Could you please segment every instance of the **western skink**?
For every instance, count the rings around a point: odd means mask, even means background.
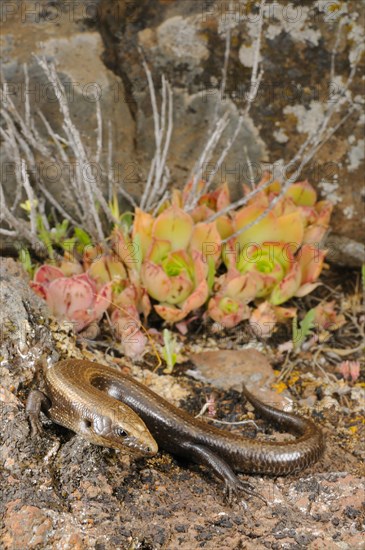
[[[243,387],[243,394],[261,416],[281,427],[299,436],[296,440],[283,442],[269,442],[252,439],[219,429],[193,417],[183,410],[177,408],[142,384],[112,368],[85,360],[67,359],[44,369],[47,396],[38,391],[31,393],[28,399],[27,412],[34,432],[39,431],[39,412],[42,407],[52,420],[74,431],[94,443],[118,449],[133,450],[141,455],[152,456],[158,451],[157,444],[170,453],[188,458],[195,462],[209,467],[225,482],[225,491],[230,495],[239,490],[258,495],[252,489],[252,485],[239,479],[233,471],[278,475],[284,475],[299,471],[316,462],[324,451],[325,443],[321,429],[310,420],[303,417],[276,409],[260,401]]]

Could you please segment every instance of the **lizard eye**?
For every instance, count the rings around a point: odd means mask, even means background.
[[[116,432],[117,436],[122,437],[126,437],[128,435],[126,431],[125,431],[121,428],[116,428]]]

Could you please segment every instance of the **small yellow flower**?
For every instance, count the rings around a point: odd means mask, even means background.
[[[22,203],[21,202],[20,207],[28,213],[30,213],[32,209],[32,208],[36,208],[38,205],[38,201],[39,200],[35,199],[31,201],[29,199]]]

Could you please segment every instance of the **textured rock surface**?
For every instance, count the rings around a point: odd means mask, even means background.
[[[174,94],[174,128],[169,158],[173,184],[180,186],[186,181],[210,135],[215,115],[229,109],[232,120],[222,139],[222,147],[234,130],[238,112],[246,103],[254,55],[253,48],[259,21],[257,6],[246,1],[236,2],[229,12],[226,2],[151,0],[114,0],[55,2],[44,0],[40,2],[23,2],[3,8],[2,60],[5,77],[15,84],[13,98],[20,109],[24,108],[22,63],[28,63],[30,76],[32,106],[43,111],[56,128],[60,130],[61,120],[57,104],[47,96],[47,83],[31,54],[44,54],[57,62],[61,77],[70,92],[72,117],[81,130],[84,142],[93,150],[96,139],[96,115],[92,93],[100,94],[103,113],[105,138],[109,120],[113,126],[115,179],[137,197],[143,187],[154,149],[153,121],[146,79],[137,47],[142,47],[159,91],[162,72],[171,82]],[[254,172],[257,177],[267,166],[280,171],[281,164],[290,160],[324,114],[327,102],[342,89],[354,61],[355,51],[362,39],[363,6],[360,2],[312,4],[281,2],[267,3],[261,53],[264,76],[261,87],[234,145],[216,177],[216,181],[228,180],[234,195],[238,195],[249,175],[248,156],[254,165]],[[364,142],[361,131],[364,119],[356,109],[340,129],[317,153],[301,174],[316,185],[322,197],[332,199],[336,204],[332,225],[337,247],[345,247],[353,240],[350,265],[359,265],[361,261],[356,243],[362,241],[364,208],[363,179]],[[221,98],[220,89],[225,48],[225,28],[231,27],[231,45],[225,96]],[[72,207],[60,178],[50,170],[48,186],[66,208]],[[361,64],[348,89],[353,104],[361,105]],[[13,179],[8,163],[13,160],[2,155],[6,187],[11,194]],[[335,69],[331,74],[331,60],[335,44],[337,49]],[[332,125],[336,125],[340,118],[334,118]],[[212,160],[216,160],[221,148]]]
[[[39,387],[39,381],[32,381],[35,370],[35,359],[53,343],[64,355],[78,352],[71,341],[63,337],[59,329],[51,334],[48,322],[43,327],[43,338],[38,338],[40,302],[36,296],[32,301],[23,278],[11,261],[2,264],[1,277],[18,298],[1,300],[1,305],[13,319],[27,318],[30,331],[26,342],[21,351],[11,346],[7,357],[2,356],[0,368],[0,547],[9,550],[48,548],[61,549],[116,549],[142,548],[191,550],[197,548],[215,549],[305,547],[313,549],[329,548],[346,550],[362,548],[361,530],[363,493],[358,439],[339,422],[340,416],[333,407],[316,410],[327,433],[327,452],[321,461],[305,472],[284,478],[248,476],[249,480],[268,501],[267,505],[251,497],[246,504],[239,498],[230,505],[224,500],[221,485],[208,471],[160,452],[152,459],[135,462],[112,451],[88,444],[61,427],[42,419],[46,430],[41,437],[31,439],[24,409],[26,397],[31,388]],[[200,410],[205,392],[211,393],[212,387],[202,387],[183,378],[159,377],[147,371],[144,381],[175,402],[184,394],[177,387],[188,388],[191,397],[185,408],[194,414]],[[242,401],[239,393],[215,390],[217,410],[231,421],[241,417]],[[236,426],[236,433],[252,433],[248,426]],[[353,415],[359,414],[361,403],[356,404]],[[263,433],[264,438],[281,436]],[[262,430],[266,424],[257,419]],[[156,384],[156,378],[161,378],[161,385]],[[340,411],[339,401],[333,399]]]
[[[16,354],[21,354],[26,353],[30,347],[37,346],[46,346],[48,340],[42,329],[42,325],[44,324],[47,317],[47,309],[44,301],[42,300],[29,288],[27,276],[18,263],[9,258],[0,258],[0,352],[2,361],[7,361]]]
[[[124,184],[131,193],[136,193],[137,167],[133,154],[135,131],[135,125],[125,98],[122,80],[106,68],[101,59],[103,44],[94,22],[97,2],[85,1],[64,2],[32,2],[8,3],[8,10],[3,6],[2,41],[1,55],[3,76],[10,84],[8,93],[24,118],[25,111],[25,94],[29,97],[31,113],[42,111],[55,131],[62,135],[63,118],[50,84],[33,55],[42,56],[56,63],[58,73],[65,89],[72,121],[79,130],[86,149],[92,154],[96,153],[97,131],[96,98],[100,99],[103,122],[103,149],[101,160],[105,167],[108,154],[107,143],[110,123],[114,143],[113,172],[116,181]],[[34,180],[39,175],[49,192],[57,198],[66,211],[73,212],[73,205],[68,188],[73,167],[37,158],[37,164],[32,175]],[[14,188],[14,159],[8,157],[1,147],[3,184],[10,198]],[[105,190],[105,179],[96,163],[94,168],[85,167],[84,172],[86,178],[89,170],[93,170]],[[47,144],[52,144],[40,119],[35,115],[37,127]],[[29,94],[25,90],[24,64],[28,66],[29,80]]]
[[[222,110],[231,101],[239,108],[243,106],[247,97],[253,60],[253,45],[257,33],[259,18],[256,5],[248,2],[237,2],[229,9],[227,2],[143,0],[135,4],[122,0],[100,0],[100,28],[106,47],[105,62],[123,78],[136,117],[140,122],[137,142],[146,152],[148,140],[153,147],[152,127],[146,102],[146,84],[136,45],[142,46],[157,82],[162,72],[168,77],[179,100],[182,93],[192,96],[201,92],[204,101],[194,103],[192,118],[188,109],[178,109],[175,124],[175,136],[170,157],[173,179],[179,182],[191,170],[204,142],[218,102]],[[358,2],[314,4],[282,1],[267,4],[261,53],[264,75],[260,90],[251,108],[249,123],[250,131],[239,139],[237,148],[230,154],[217,178],[227,179],[237,194],[242,182],[248,179],[247,161],[243,149],[245,144],[258,173],[267,166],[276,166],[280,174],[280,164],[292,159],[309,134],[315,130],[328,105],[343,88],[363,36],[364,6]],[[321,148],[301,174],[315,184],[321,196],[333,200],[336,205],[332,220],[333,234],[353,240],[355,255],[350,265],[358,265],[362,262],[355,243],[362,241],[364,210],[363,172],[364,146],[362,132],[364,117],[361,113],[361,92],[364,56],[347,92],[358,107],[331,139]],[[225,27],[231,26],[231,47],[225,96],[221,98],[219,90],[225,50]],[[331,75],[331,59],[335,46],[337,50],[334,71]],[[186,154],[180,148],[185,139],[191,145]],[[340,119],[335,117],[330,125],[335,126]],[[207,96],[212,106],[207,108]]]

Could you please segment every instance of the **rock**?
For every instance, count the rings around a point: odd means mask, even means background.
[[[162,72],[173,86],[175,101],[174,133],[169,160],[174,184],[182,185],[186,180],[211,132],[210,126],[218,104],[221,111],[232,102],[238,109],[245,106],[248,93],[259,21],[256,4],[235,3],[229,8],[227,3],[186,1],[179,3],[162,0],[143,0],[132,4],[124,0],[100,0],[100,31],[104,40],[106,63],[123,79],[137,122],[137,146],[145,171],[154,146],[152,121],[145,78],[136,46],[142,46],[158,89]],[[317,127],[344,87],[363,39],[364,6],[354,1],[343,3],[337,11],[330,11],[329,5],[304,6],[281,1],[266,6],[261,53],[264,75],[259,92],[252,105],[246,135],[237,138],[237,148],[232,150],[215,181],[227,180],[235,197],[241,193],[241,184],[249,179],[248,161],[243,151],[247,145],[256,180],[267,167],[283,178],[281,166],[293,158],[304,141]],[[335,204],[331,225],[334,233],[358,243],[363,239],[363,166],[364,152],[362,130],[364,117],[360,115],[363,57],[347,92],[357,107],[346,121],[303,169],[301,176],[315,185],[321,198],[332,200]],[[220,87],[225,48],[225,28],[231,27],[231,45],[225,97],[221,97]],[[338,35],[334,79],[331,75],[331,60]],[[361,263],[361,250],[354,244],[354,265]],[[328,126],[333,128],[340,121],[337,115]],[[195,100],[199,92],[206,99],[205,103]]]
[[[14,369],[13,359],[22,357],[24,366],[27,360],[33,361],[43,347],[51,346],[51,337],[45,326],[48,315],[46,304],[30,289],[27,276],[19,264],[10,258],[0,258],[0,351],[2,362],[0,369],[2,373],[2,384],[7,379],[10,387],[15,383],[8,369]],[[27,377],[32,376],[32,371],[28,371]],[[27,372],[26,366],[23,373]]]
[[[56,133],[64,135],[62,128],[63,117],[49,82],[34,56],[46,57],[47,61],[54,61],[60,78],[65,89],[72,121],[80,133],[83,144],[89,154],[90,163],[82,167],[85,179],[92,171],[105,194],[107,187],[108,146],[109,124],[113,142],[113,155],[111,169],[113,181],[135,195],[142,186],[138,175],[138,167],[133,157],[135,126],[125,95],[122,81],[105,67],[101,59],[103,45],[100,35],[95,28],[97,18],[95,12],[97,2],[82,1],[75,3],[68,3],[64,6],[53,2],[38,2],[28,6],[21,3],[8,10],[2,25],[2,38],[6,46],[2,51],[2,69],[4,78],[9,84],[8,94],[23,117],[25,116],[25,99],[29,98],[31,112],[34,116],[36,127],[44,142],[52,148],[52,142],[42,122],[37,115],[38,110],[42,112]],[[36,163],[29,175],[33,183],[39,178],[48,191],[70,215],[74,212],[74,200],[70,191],[74,159],[66,147],[71,162],[67,163],[51,159],[36,153]],[[5,193],[10,203],[14,196],[16,163],[2,144],[0,152]],[[97,125],[96,102],[99,98],[102,116],[103,142],[100,161],[96,160]],[[26,64],[29,76],[29,92],[25,88],[24,64]]]
[[[226,390],[233,389],[240,390],[243,382],[247,385],[258,384],[263,385],[274,381],[274,375],[270,364],[266,356],[252,347],[244,350],[229,350],[207,351],[191,355],[190,358],[198,370],[198,376],[219,388]]]
[[[194,354],[189,357],[194,364],[197,370],[189,370],[187,374],[199,380],[209,383],[218,388],[225,390],[234,389],[241,392],[243,382],[247,387],[247,389],[255,394],[258,398],[266,403],[275,406],[282,407],[289,405],[283,394],[279,394],[269,389],[272,382],[274,382],[275,378],[271,365],[267,358],[264,354],[253,348],[249,348],[242,350],[228,350],[208,351]]]
[[[365,248],[363,243],[360,243],[344,236],[331,234],[326,239],[324,246],[328,251],[326,258],[329,261],[335,264],[347,267],[361,267],[365,262]]]
[[[15,501],[8,503],[5,518],[5,523],[6,533],[2,538],[2,542],[5,548],[9,548],[16,550],[26,548],[33,549],[41,546],[45,547],[47,544],[48,534],[52,527],[52,522],[45,512],[34,506],[23,506],[19,498]]]

